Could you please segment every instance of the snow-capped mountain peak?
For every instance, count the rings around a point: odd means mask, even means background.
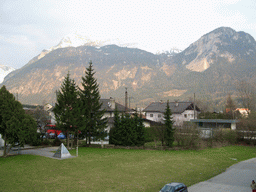
[[[6,66],[4,65],[0,65],[0,83],[2,83],[5,77],[6,76],[11,72],[15,70],[13,67]]]
[[[77,47],[86,45],[91,46],[99,46],[100,44],[100,42],[94,42],[89,39],[85,36],[84,36],[77,34],[70,34],[68,35],[67,35],[63,38],[62,39],[59,44],[50,48],[49,51],[51,51],[60,48],[73,47]]]

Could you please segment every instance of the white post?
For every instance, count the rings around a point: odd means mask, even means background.
[[[78,157],[78,146],[76,146],[76,157]]]

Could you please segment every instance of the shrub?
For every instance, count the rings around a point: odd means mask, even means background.
[[[44,139],[46,140],[43,140],[42,144],[45,145],[50,145],[51,143],[48,139]]]
[[[56,146],[60,146],[61,145],[61,141],[57,136],[53,141],[53,145]]]
[[[200,139],[199,136],[199,131],[196,126],[197,125],[191,124],[184,124],[183,126],[179,127],[177,127],[174,136],[176,143],[177,141],[178,146],[181,146],[186,147],[184,146],[196,148],[198,144]]]
[[[32,138],[34,139],[29,142],[27,142],[33,146],[37,146],[41,145],[43,140],[41,134],[42,133],[37,133],[36,138]]]
[[[213,140],[219,142],[224,143],[226,142],[230,144],[234,144],[238,142],[238,132],[235,130],[227,129],[223,128],[219,128],[214,131]]]
[[[228,143],[233,144],[237,143],[238,141],[238,135],[236,130],[232,130],[226,129],[228,130],[224,130],[224,138]]]

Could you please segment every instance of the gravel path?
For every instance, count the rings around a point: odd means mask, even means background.
[[[47,147],[45,148],[27,148],[26,150],[26,148],[19,151],[17,148],[12,149],[10,152],[10,154],[14,155],[23,154],[37,155],[51,158],[60,160],[67,159],[65,158],[57,158],[52,156],[56,153],[52,151],[56,151],[59,147]],[[3,150],[0,150],[0,156],[4,155],[3,154]],[[72,157],[68,157],[68,158],[72,158],[76,156],[70,156]]]

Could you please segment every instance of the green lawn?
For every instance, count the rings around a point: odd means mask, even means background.
[[[243,146],[231,146],[228,147],[209,149],[197,151],[163,151],[141,150],[111,149],[83,148],[78,149],[80,157],[63,160],[57,160],[40,156],[26,155],[15,156],[4,158],[0,158],[0,191],[133,191],[158,191],[165,184],[171,182],[182,182],[189,186],[198,182],[206,180],[224,171],[228,167],[240,161],[256,157],[256,148]],[[70,154],[75,155],[75,150],[72,150]],[[232,159],[233,158],[237,159],[237,161]]]

